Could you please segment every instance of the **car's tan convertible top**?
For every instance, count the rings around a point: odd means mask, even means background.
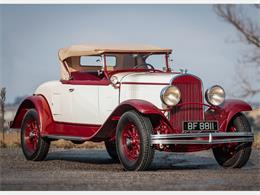
[[[144,52],[163,53],[165,52],[170,53],[173,51],[171,49],[165,48],[161,48],[156,46],[139,44],[82,44],[80,45],[74,45],[64,48],[60,49],[58,55],[59,55],[59,59],[62,61],[70,57],[75,56],[93,55],[97,55],[101,54],[105,52]]]

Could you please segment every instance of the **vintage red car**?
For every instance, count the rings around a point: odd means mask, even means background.
[[[33,95],[28,97],[22,102],[10,127],[21,129],[21,143],[23,152],[27,160],[41,161],[45,159],[48,152],[51,141],[61,139],[69,140],[76,144],[80,144],[86,141],[100,142],[104,141],[108,153],[114,160],[119,160],[125,170],[134,171],[140,171],[148,169],[153,159],[155,150],[174,152],[192,152],[211,149],[217,162],[225,168],[239,168],[245,165],[250,156],[253,137],[249,122],[243,112],[252,110],[251,105],[239,100],[225,99],[225,90],[218,85],[213,86],[204,92],[201,79],[184,71],[178,72],[172,71],[168,60],[173,50],[149,45],[100,45],[75,45],[59,50],[59,57],[61,68],[61,79],[44,83],[38,87]]]

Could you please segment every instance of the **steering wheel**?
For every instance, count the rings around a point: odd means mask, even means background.
[[[148,66],[154,71],[155,71],[154,65],[153,67],[152,65],[147,63],[142,63],[144,64],[140,64],[133,67],[135,69],[141,66],[145,66],[143,65]]]

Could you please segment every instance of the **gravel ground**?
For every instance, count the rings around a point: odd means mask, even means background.
[[[0,154],[1,171],[0,186],[0,190],[154,190],[250,190],[260,190],[260,150],[254,150],[249,161],[246,166],[241,169],[230,170],[221,168],[217,164],[212,155],[211,151],[207,151],[194,153],[169,153],[157,152],[155,158],[149,171],[141,172],[127,172],[123,171],[121,165],[112,161],[104,150],[68,149],[64,150],[58,149],[52,149],[48,155],[46,161],[40,162],[34,162],[26,161],[20,149],[1,149]]]

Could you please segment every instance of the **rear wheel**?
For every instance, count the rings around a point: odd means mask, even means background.
[[[50,142],[41,138],[40,133],[39,124],[38,113],[34,110],[36,109],[31,109],[26,113],[22,122],[21,131],[21,142],[22,150],[27,160],[39,161],[44,160],[49,150],[49,148]]]
[[[117,152],[119,159],[125,170],[132,171],[142,171],[148,169],[153,159],[154,155],[154,149],[151,145],[150,135],[152,134],[152,125],[149,118],[145,117],[134,111],[129,111],[124,113],[120,119],[117,126],[116,139],[116,144]]]
[[[225,168],[240,168],[244,166],[247,162],[249,159],[251,152],[251,148],[252,142],[248,142],[250,143],[236,143],[226,144],[223,146],[217,147],[212,149],[213,151],[214,156],[219,165],[223,166]],[[251,128],[249,123],[247,119],[243,114],[240,113],[234,117],[228,127],[228,132],[251,132]]]

